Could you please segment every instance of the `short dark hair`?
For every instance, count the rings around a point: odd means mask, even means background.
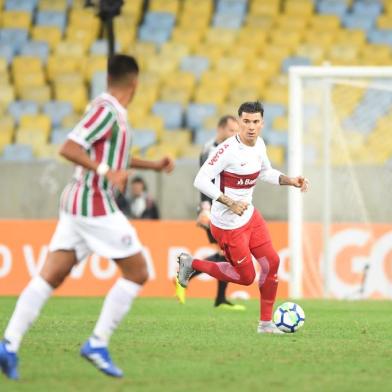
[[[243,112],[248,113],[257,113],[259,112],[263,118],[264,112],[264,108],[260,101],[255,101],[253,102],[246,102],[240,105],[239,109],[238,110],[238,114],[240,117]]]
[[[146,183],[143,178],[139,176],[136,176],[132,178],[131,183],[132,184],[137,183],[141,183],[143,186],[143,190],[145,191],[147,190],[147,186]]]
[[[115,54],[109,58],[108,63],[108,69],[107,69],[110,82],[115,83],[119,83],[123,82],[126,77],[130,75],[138,75],[139,71],[139,67],[135,58],[131,56],[122,54]]]
[[[230,115],[225,115],[221,117],[218,122],[218,128],[225,127],[229,121],[230,120],[237,121],[237,120],[234,116]]]

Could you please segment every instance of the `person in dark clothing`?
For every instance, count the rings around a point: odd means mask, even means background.
[[[216,137],[208,141],[203,147],[200,157],[199,163],[201,167],[218,145],[228,138],[239,132],[238,123],[235,117],[230,115],[226,115],[221,117],[218,123]],[[212,245],[217,243],[211,233],[209,223],[209,219],[211,204],[211,200],[205,194],[201,194],[201,201],[198,210],[197,225],[205,230],[209,241]],[[218,286],[214,306],[224,309],[237,310],[243,310],[246,308],[242,305],[234,304],[228,301],[226,297],[226,290],[229,283],[222,281],[217,281]],[[186,290],[176,282],[176,295],[180,303],[185,303]],[[217,262],[227,261],[226,260],[223,254],[219,249],[218,251],[205,259],[207,260]],[[200,274],[199,272],[195,272],[192,276],[191,279]]]
[[[118,194],[116,198],[117,205],[120,209],[128,218],[137,219],[160,219],[158,208],[155,202],[152,198],[147,191],[147,186],[145,182],[142,177],[136,176],[131,181],[130,198],[128,198],[123,194]]]

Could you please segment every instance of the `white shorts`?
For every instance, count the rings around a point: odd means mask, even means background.
[[[128,257],[141,252],[142,247],[135,229],[121,212],[117,211],[109,215],[94,217],[88,217],[73,215],[61,212],[59,220],[49,246],[49,251],[66,250],[75,250],[78,261],[82,261],[89,255],[93,253],[109,259],[119,259]]]

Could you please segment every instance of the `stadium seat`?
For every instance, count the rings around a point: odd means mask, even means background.
[[[43,26],[35,25],[32,29],[32,38],[37,41],[42,41],[47,42],[52,51],[53,50],[54,50],[57,45],[60,41],[62,37],[62,32],[60,28],[56,26]]]
[[[71,114],[74,111],[70,102],[52,101],[46,103],[43,107],[43,113],[47,115],[51,120],[52,126],[55,127],[61,126],[60,125],[64,117]]]
[[[11,64],[12,60],[14,56],[14,50],[11,46],[4,42],[0,42],[0,58],[2,58],[6,60],[7,64]]]
[[[42,105],[47,102],[51,99],[51,90],[49,86],[50,85],[43,85],[41,86],[34,86],[36,87],[32,88],[29,86],[20,86],[18,90],[18,95],[21,100],[31,101],[35,102],[40,105]]]
[[[194,143],[202,146],[210,140],[214,138],[215,138],[216,134],[214,129],[211,129],[213,130],[200,128],[196,130],[194,135]]]
[[[348,4],[343,1],[339,0],[320,0],[317,5],[317,10],[319,14],[334,15],[339,16],[337,17],[342,18],[345,13],[347,12],[348,8]]]
[[[59,42],[55,50],[55,54],[61,56],[66,56],[83,57],[85,53],[85,48],[83,44],[79,42],[75,41],[72,41],[64,40],[60,42]]]
[[[154,145],[157,141],[156,133],[154,130],[150,131],[151,130],[146,130],[134,129],[133,132],[132,138],[132,142],[133,146],[137,146],[140,150],[145,150],[150,147]]]
[[[20,29],[29,30],[31,23],[32,16],[31,12],[27,11],[16,11],[10,10],[12,11],[4,11],[2,15],[2,27],[10,29]]]
[[[23,45],[28,39],[28,33],[27,29],[17,28],[2,28],[0,31],[0,45],[5,44],[12,48],[13,53],[17,53]]]
[[[203,103],[198,104],[190,103],[186,111],[186,123],[189,128],[194,129],[201,127],[204,118],[214,115],[216,113],[217,109],[216,105],[210,104],[201,104]]]
[[[75,111],[82,114],[86,108],[88,103],[86,86],[82,83],[78,84],[73,84],[69,85],[61,83],[54,86],[54,93],[55,99],[63,101],[71,102]]]
[[[35,0],[7,0],[5,3],[5,10],[21,11],[25,11],[31,13],[32,13],[35,7],[36,7],[37,1]]]
[[[51,133],[51,137],[50,142],[53,144],[58,144],[56,145],[63,144],[67,139],[68,135],[70,131],[70,129],[60,128],[55,128]]]
[[[2,156],[2,160],[7,161],[30,161],[34,159],[33,148],[29,145],[28,145],[16,143],[14,144],[5,145]]]
[[[14,87],[11,85],[2,85],[0,89],[0,107],[6,108],[4,107],[6,107],[15,100],[15,94]]]
[[[26,101],[15,101],[9,104],[8,110],[9,114],[11,114],[14,119],[16,123],[19,123],[21,116],[28,114],[33,115],[37,114],[39,110],[38,104],[36,102]]]
[[[107,76],[106,72],[99,71],[94,73],[91,79],[90,92],[90,96],[91,98],[95,98],[100,94],[106,90],[107,84]]]
[[[0,133],[0,156],[3,151],[5,147],[7,145],[12,143],[13,135],[13,130],[6,130],[2,129]],[[1,127],[2,123],[0,120],[0,125]]]
[[[375,24],[375,19],[362,14],[346,14],[343,18],[343,25],[348,29],[361,29],[365,31],[369,31]]]
[[[41,59],[42,63],[46,63],[49,53],[49,46],[47,42],[41,41],[27,41],[27,42],[23,44],[20,50],[20,55],[25,56],[38,57]]]
[[[152,113],[163,118],[164,120],[164,127],[168,129],[174,129],[182,127],[183,117],[183,109],[182,105],[178,103],[174,103],[158,101],[152,106]]]
[[[66,24],[66,15],[64,12],[54,11],[38,11],[36,17],[36,25],[41,26],[52,26],[56,27],[60,29],[60,31],[64,32]]]
[[[368,39],[369,42],[375,44],[380,44],[392,46],[392,31],[390,30],[382,30],[374,29],[369,31],[367,35]]]
[[[50,117],[44,114],[21,114],[19,121],[19,129],[33,131],[38,131],[44,134],[47,139],[49,135],[51,127],[51,121]]]
[[[67,9],[68,4],[67,0],[39,0],[38,3],[38,9],[41,11],[52,11],[65,12]]]

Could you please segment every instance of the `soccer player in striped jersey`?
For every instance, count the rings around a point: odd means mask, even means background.
[[[205,260],[193,259],[191,255],[183,253],[178,258],[179,266],[178,281],[185,288],[194,271],[204,272],[217,279],[244,285],[251,285],[256,277],[252,255],[260,266],[260,277],[258,283],[260,295],[260,316],[257,333],[283,334],[272,321],[272,313],[278,285],[277,275],[279,264],[279,256],[273,247],[267,225],[259,212],[252,204],[253,189],[258,179],[277,185],[294,186],[304,192],[308,190],[309,182],[303,176],[289,177],[277,170],[272,168],[266,152],[266,147],[260,135],[264,122],[263,118],[264,110],[260,102],[245,102],[238,110],[240,130],[238,134],[226,140],[218,146],[213,156],[206,161],[197,174],[194,184],[198,190],[212,199],[211,218],[210,226],[212,234],[225,254],[227,261],[218,263]]]
[[[218,122],[216,136],[204,144],[200,157],[200,167],[213,154],[217,146],[228,138],[238,133],[239,129],[237,119],[231,115],[225,115],[220,118]],[[198,226],[202,227],[206,231],[208,239],[211,244],[218,244],[211,233],[210,226],[210,219],[211,199],[202,193],[200,193],[201,199],[197,221]],[[245,306],[238,304],[234,304],[227,300],[226,295],[226,290],[229,283],[225,281],[219,280],[217,282],[217,292],[214,305],[216,308],[232,310],[245,310]],[[186,289],[179,284],[178,279],[176,279],[176,295],[180,303],[185,303],[186,293]],[[218,262],[226,261],[222,251],[218,248],[217,252],[209,256],[206,260]],[[198,270],[189,278],[192,279],[201,274]]]
[[[115,204],[114,191],[124,192],[129,174],[128,167],[170,172],[174,165],[170,157],[155,161],[146,161],[128,156],[131,143],[131,135],[127,120],[126,108],[133,98],[136,89],[139,69],[135,58],[124,55],[115,55],[108,61],[108,91],[97,97],[92,103],[82,119],[71,132],[60,150],[61,155],[76,165],[74,176],[63,192],[60,203],[60,217],[49,247],[49,254],[39,275],[33,278],[21,294],[4,334],[4,340],[0,342],[0,368],[10,379],[19,379],[17,353],[23,337],[40,312],[53,290],[60,286],[75,265],[93,252],[103,257],[114,260],[121,271],[122,275],[116,282],[106,297],[98,320],[91,336],[82,346],[80,354],[108,376],[121,377],[124,373],[112,362],[108,349],[108,345],[110,337],[130,308],[134,299],[148,278],[146,264],[142,251],[142,247],[135,230]]]

